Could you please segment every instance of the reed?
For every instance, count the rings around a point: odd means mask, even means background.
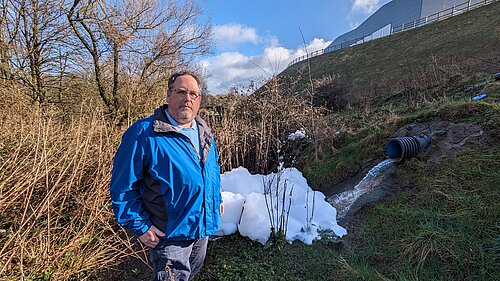
[[[65,121],[61,118],[64,113],[52,108],[47,108],[42,112],[28,103],[13,102],[7,107],[4,100],[0,129],[0,280],[50,279],[61,280],[76,279],[85,279],[101,270],[112,267],[128,256],[134,255],[138,258],[145,260],[143,253],[129,250],[137,243],[115,224],[109,199],[109,183],[113,156],[118,144],[120,129],[108,124],[101,112],[85,115]]]

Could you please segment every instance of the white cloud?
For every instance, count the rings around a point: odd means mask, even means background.
[[[308,53],[309,52],[311,52],[323,49],[327,47],[331,42],[332,41],[325,42],[324,39],[320,38],[314,38],[313,40],[306,45]]]
[[[286,68],[291,60],[306,54],[305,48],[302,46],[295,49],[288,49],[280,46],[277,40],[270,40],[271,44],[263,50],[262,54],[254,56],[247,56],[237,52],[227,52],[205,59],[200,62],[201,67],[209,74],[206,83],[211,94],[220,94],[227,93],[229,89],[235,86],[241,86],[244,90],[252,81],[257,88],[264,80],[269,78],[274,75],[278,74]],[[307,49],[309,53],[326,48],[332,42],[322,39],[315,38],[306,45]]]
[[[213,27],[212,34],[216,44],[220,48],[230,48],[242,43],[246,43],[249,42],[255,44],[259,43],[259,37],[255,28],[245,26],[240,24],[233,23],[231,24],[219,25]]]
[[[361,23],[365,21],[367,17],[371,15],[383,5],[385,5],[392,0],[352,0],[352,7],[351,11],[347,16],[347,20],[350,29],[354,29],[358,27]]]
[[[351,30],[356,28],[363,22],[361,21],[356,21],[354,18],[350,17],[349,16],[348,21],[349,27]]]
[[[377,8],[378,10],[380,0],[354,0],[352,8],[353,13],[354,12],[360,12],[364,13],[369,14],[373,13]]]

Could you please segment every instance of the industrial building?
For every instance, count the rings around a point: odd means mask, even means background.
[[[345,47],[344,44],[353,45],[357,41],[369,36],[374,37],[381,37],[395,32],[404,30],[406,25],[417,24],[421,25],[426,23],[428,17],[439,17],[439,14],[448,9],[453,13],[453,8],[461,9],[466,8],[479,2],[484,2],[484,0],[394,0],[384,5],[373,14],[355,29],[336,38],[325,50],[329,51]],[[410,28],[413,26],[407,26]]]

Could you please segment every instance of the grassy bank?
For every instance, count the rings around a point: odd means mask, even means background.
[[[206,265],[198,280],[498,280],[500,273],[498,268],[500,242],[498,238],[500,209],[498,205],[500,180],[500,146],[486,151],[474,150],[444,162],[435,169],[431,169],[422,161],[414,160],[402,167],[414,176],[417,192],[400,194],[376,206],[365,208],[357,219],[364,223],[340,241],[327,239],[315,242],[310,246],[299,243],[263,246],[242,237],[234,236],[215,241],[210,244],[209,255]]]
[[[458,94],[415,110],[403,110],[394,117],[395,111],[385,113],[380,109],[369,126],[362,126],[354,133],[348,133],[338,139],[335,151],[326,151],[323,157],[315,162],[309,159],[306,166],[310,168],[309,180],[323,182],[321,175],[328,175],[329,179],[355,169],[362,163],[368,163],[378,157],[383,158],[382,146],[386,137],[393,133],[395,128],[406,124],[435,121],[470,122],[480,125],[494,141],[488,148],[477,148],[452,158],[448,158],[436,166],[429,166],[424,159],[413,159],[398,167],[412,177],[413,192],[402,193],[379,203],[366,207],[347,224],[348,235],[341,239],[315,241],[311,247],[298,242],[291,244],[275,241],[264,246],[237,235],[211,242],[207,264],[198,280],[496,280],[500,278],[499,231],[500,207],[497,203],[500,196],[500,146],[498,142],[500,131],[499,82],[490,82],[484,90],[490,97],[484,101],[474,103]],[[358,123],[359,115],[348,113],[344,117]]]
[[[414,279],[429,280],[496,280],[499,276],[498,264],[500,256],[498,252],[499,210],[498,202],[500,194],[498,188],[500,184],[500,153],[499,146],[486,151],[475,150],[446,161],[434,169],[417,160],[404,168],[414,176],[417,192],[413,194],[400,194],[386,203],[367,209],[364,215],[364,223],[354,237],[351,251],[345,258],[351,261],[353,268],[367,267],[391,279],[410,280]]]

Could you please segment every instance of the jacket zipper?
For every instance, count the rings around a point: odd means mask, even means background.
[[[199,152],[198,153],[194,146],[195,145],[191,142],[190,138],[183,134],[179,132],[174,132],[182,135],[185,139],[191,146],[191,147],[195,153],[198,158],[200,164],[201,170],[202,181],[204,186],[205,186],[204,167],[204,165]],[[203,218],[204,224],[204,236],[208,235],[207,234],[207,230],[206,226],[207,224],[206,219],[207,215],[206,208],[205,188],[204,187],[202,191],[203,193],[203,201],[205,212],[204,211],[205,215]],[[216,207],[214,206],[213,206],[214,208]]]

